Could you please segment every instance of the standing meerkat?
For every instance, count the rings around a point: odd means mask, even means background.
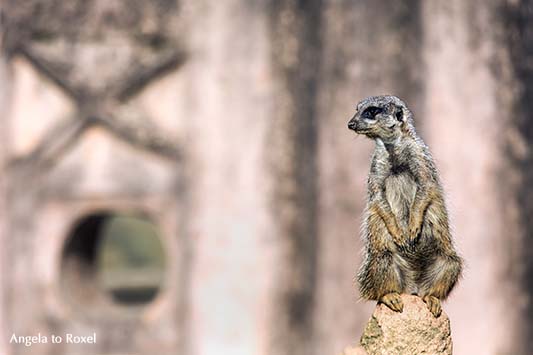
[[[449,227],[448,215],[437,170],[428,148],[415,132],[412,115],[405,103],[395,96],[377,96],[367,98],[358,104],[355,114],[348,124],[348,128],[375,140],[375,148],[368,178],[368,197],[363,228],[365,258],[357,276],[361,297],[382,302],[394,311],[402,312],[403,306],[400,293],[415,294],[421,297],[436,318],[441,314],[440,301],[446,298],[460,277],[462,269],[462,260],[455,251]]]

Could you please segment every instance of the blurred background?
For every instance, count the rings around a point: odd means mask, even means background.
[[[291,355],[335,354],[356,343],[376,304],[360,300],[352,279],[361,261],[359,231],[366,194],[366,180],[373,143],[348,131],[346,125],[358,101],[372,94],[396,94],[407,102],[414,113],[418,131],[431,148],[444,182],[456,243],[467,264],[463,279],[444,306],[451,319],[455,354],[532,354],[533,344],[533,111],[533,1],[527,0],[307,0],[152,0],[6,0],[2,1],[0,79],[0,354],[76,354]],[[96,344],[36,344],[30,347],[9,342],[12,335],[25,336],[42,335],[97,335]]]

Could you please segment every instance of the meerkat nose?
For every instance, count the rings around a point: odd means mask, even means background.
[[[356,126],[356,122],[352,120],[351,119],[348,123],[348,128],[354,130],[355,130]]]

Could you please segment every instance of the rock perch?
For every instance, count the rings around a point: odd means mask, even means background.
[[[415,355],[419,354],[430,355],[452,355],[452,343],[449,317],[443,312],[437,319],[432,315],[423,301],[417,296],[401,295],[404,305],[403,313],[398,313],[391,310],[383,304],[378,304],[365,328],[361,337],[359,346],[345,349],[342,355]]]

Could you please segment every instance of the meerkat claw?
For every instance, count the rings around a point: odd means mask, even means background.
[[[396,292],[392,292],[385,295],[380,298],[379,302],[383,303],[384,304],[392,310],[396,312],[402,312],[403,310],[403,303],[400,294]]]
[[[426,304],[433,315],[438,318],[441,314],[442,313],[441,304],[439,299],[433,296],[428,295],[423,297],[423,300]]]

